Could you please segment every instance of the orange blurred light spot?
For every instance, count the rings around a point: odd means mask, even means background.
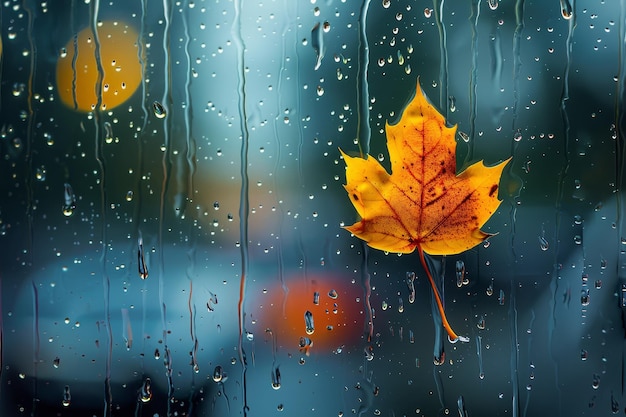
[[[330,353],[344,346],[356,346],[360,341],[363,333],[365,316],[362,305],[362,290],[359,285],[351,284],[349,279],[345,277],[315,275],[307,280],[296,278],[286,281],[288,292],[286,296],[280,284],[275,285],[260,298],[260,316],[259,323],[265,328],[269,328],[277,337],[278,346],[293,351],[299,349],[302,354],[315,353]],[[300,338],[308,338],[312,342],[312,346],[302,346]],[[312,319],[307,322],[307,311]]]
[[[131,97],[141,83],[142,71],[138,53],[138,35],[135,30],[121,22],[111,21],[105,21],[98,24],[97,29],[99,44],[99,56],[103,71],[103,76],[100,88],[101,94],[101,109],[106,110],[119,106]],[[98,72],[95,37],[90,27],[79,32],[75,40],[71,39],[67,44],[57,63],[56,74],[58,92],[62,102],[69,107],[85,112],[94,110],[98,102],[97,90]]]

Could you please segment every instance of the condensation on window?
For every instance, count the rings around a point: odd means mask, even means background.
[[[626,3],[607,0],[492,0],[407,2],[398,0],[191,0],[69,1],[5,0],[0,6],[0,414],[4,416],[267,416],[271,415],[378,416],[596,416],[624,414],[626,278],[624,87],[626,83]],[[480,161],[491,167],[508,160],[497,189],[501,204],[482,228],[488,239],[461,254],[424,255],[375,249],[344,228],[360,221],[359,196],[346,194],[346,155],[382,165],[376,177],[363,173],[363,182],[373,184],[403,168],[387,147],[387,127],[399,122],[418,85],[454,132],[456,170],[459,174]],[[394,201],[384,201],[387,217],[408,218],[422,214],[419,204],[398,211]],[[459,337],[451,340],[443,326],[452,326]]]

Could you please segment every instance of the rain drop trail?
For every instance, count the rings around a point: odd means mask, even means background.
[[[140,132],[137,138],[137,158],[135,170],[136,171],[134,192],[132,191],[134,196],[132,213],[133,235],[141,238],[141,232],[139,229],[140,221],[139,221],[143,206],[143,195],[142,178],[144,174],[144,135],[147,131],[147,127],[149,120],[149,114],[147,102],[146,76],[141,77],[141,104],[143,120]],[[138,57],[141,67],[141,74],[147,74],[147,69],[146,58],[147,54],[144,43],[141,40],[145,39],[147,23],[147,4],[148,0],[141,0],[141,20],[138,45]],[[147,311],[147,283],[143,282],[142,307],[141,335],[146,335]],[[142,346],[140,348],[144,351],[147,338],[141,337]],[[144,371],[143,356],[141,362],[141,370]],[[75,51],[77,50],[75,44]]]
[[[314,70],[318,70],[320,67],[325,53],[325,49],[323,36],[323,32],[321,29],[321,23],[317,22],[311,31],[311,44],[313,48],[316,55],[316,60]]]
[[[3,313],[2,296],[3,298],[2,289],[2,284],[3,280],[2,278],[2,274],[0,271],[0,380],[2,380],[3,360],[3,346],[4,338],[3,317]]]
[[[28,17],[27,31],[29,58],[29,72],[27,86],[28,95],[27,100],[27,121],[25,159],[26,170],[25,177],[26,199],[26,219],[28,226],[27,242],[29,262],[32,258],[34,235],[33,223],[34,217],[34,207],[33,202],[34,198],[33,177],[33,160],[32,156],[33,136],[33,130],[35,126],[35,113],[33,108],[34,94],[34,82],[36,74],[36,64],[37,52],[34,34],[34,13],[28,5],[27,7],[28,2],[24,2],[23,7]]]
[[[518,370],[519,364],[519,353],[518,330],[518,314],[516,304],[516,297],[515,295],[516,287],[513,277],[510,282],[511,291],[510,292],[509,311],[508,311],[510,326],[510,339],[511,347],[510,362],[512,391],[512,417],[518,417],[520,412],[519,405],[519,374]]]
[[[470,112],[469,125],[469,141],[468,152],[464,162],[466,166],[474,159],[475,128],[477,113],[477,79],[478,57],[478,24],[480,13],[481,0],[472,0],[471,7],[471,14],[469,18],[471,25],[471,31],[472,35],[471,42],[471,62],[470,77],[469,100],[469,108]]]
[[[189,51],[189,46],[191,38],[189,30],[188,14],[194,9],[187,7],[185,12],[181,14],[184,32],[184,49],[186,65],[187,69],[184,87],[185,95],[185,105],[184,117],[185,129],[186,147],[185,151],[187,167],[187,187],[186,194],[190,201],[193,197],[194,183],[194,179],[196,171],[196,142],[192,130],[193,104],[190,91],[192,81],[191,77],[192,71],[191,57]]]
[[[569,99],[569,75],[571,68],[572,59],[571,55],[573,42],[574,30],[576,26],[576,13],[574,12],[571,19],[568,20],[568,34],[566,40],[566,61],[563,76],[563,81],[560,105],[560,111],[562,119],[563,129],[563,165],[558,177],[555,207],[555,230],[553,239],[554,245],[554,266],[550,288],[553,292],[552,303],[552,308],[550,314],[548,341],[548,346],[552,347],[554,342],[553,336],[557,326],[556,317],[556,309],[559,290],[558,280],[559,276],[558,266],[559,262],[558,255],[559,257],[560,239],[559,235],[562,227],[562,205],[566,187],[566,180],[570,165],[570,127],[569,116],[567,110],[567,102]],[[554,349],[550,349],[553,353],[552,357],[553,359],[559,408],[561,407],[562,401],[562,395],[559,387],[560,385],[558,377],[559,373],[559,362],[557,357],[555,356]]]
[[[448,120],[449,110],[447,105],[448,89],[448,63],[447,40],[447,35],[444,22],[443,21],[443,11],[445,0],[433,0],[433,8],[435,12],[435,17],[439,33],[440,59],[440,67],[439,78],[440,90],[439,107],[444,113],[444,117]]]
[[[459,417],[469,417],[469,413],[467,411],[465,407],[464,397],[461,394],[458,398],[457,403],[457,407],[459,415]]]
[[[126,349],[129,350],[132,348],[133,340],[133,335],[131,323],[128,309],[122,307],[121,311],[122,315],[122,336],[125,343]]]
[[[499,91],[500,86],[502,85],[501,81],[503,64],[501,35],[499,30],[495,30],[494,35],[494,41],[490,43],[491,46],[490,50],[492,63],[491,67],[491,71],[493,90],[493,94]]]
[[[281,52],[280,67],[278,71],[277,98],[276,102],[277,106],[273,124],[273,135],[275,144],[276,154],[272,178],[272,188],[275,193],[277,202],[282,200],[282,194],[276,183],[276,178],[280,178],[281,164],[281,143],[278,129],[281,111],[284,107],[282,103],[283,91],[283,84],[285,68],[287,44],[289,25],[285,23],[281,36]],[[283,273],[284,265],[282,246],[280,240],[276,240],[276,251],[278,271],[278,277],[282,291],[282,310],[284,316],[286,307],[286,299],[288,292],[288,288],[285,282]],[[302,131],[299,127],[298,131],[299,141],[298,145],[299,165],[299,173],[301,179],[302,177],[302,147],[303,143],[302,138]],[[285,221],[284,211],[282,204],[277,204],[277,209],[279,213],[279,230],[282,235],[284,229]],[[291,22],[296,21],[288,14],[289,6],[295,3],[289,0],[285,0],[283,9],[287,15],[279,21],[285,22]],[[296,39],[295,47],[297,58],[295,64],[297,68],[300,61],[298,44]],[[296,68],[297,85],[300,86],[300,70]],[[300,87],[297,90],[298,103],[300,103]],[[296,9],[299,2],[295,2]],[[295,38],[297,38],[297,31],[293,31],[296,33]]]
[[[249,130],[247,112],[246,80],[245,71],[245,46],[242,34],[242,16],[243,0],[234,0],[234,18],[232,32],[237,51],[238,99],[238,110],[241,134],[240,167],[241,182],[239,216],[240,220],[240,241],[241,273],[239,289],[238,312],[238,323],[239,337],[238,345],[239,359],[242,366],[242,379],[241,383],[243,404],[242,412],[244,417],[247,417],[248,410],[247,395],[247,383],[246,379],[247,369],[247,362],[243,346],[245,327],[245,301],[246,283],[249,265],[248,244],[249,189],[249,182],[247,169],[248,165],[249,139]]]
[[[532,344],[533,340],[532,335],[532,330],[534,322],[536,318],[534,307],[531,311],[531,315],[528,327],[531,331],[529,338],[528,336],[528,341],[527,352],[532,352]],[[524,407],[523,412],[523,417],[527,417],[527,411],[530,403],[532,390],[526,389],[526,398]],[[531,372],[533,372],[534,366],[531,361]],[[531,378],[535,378],[532,375]]]
[[[615,162],[616,187],[615,188],[617,196],[616,201],[616,218],[618,237],[618,241],[616,246],[619,248],[621,244],[620,239],[626,235],[626,231],[624,227],[624,217],[623,213],[624,207],[624,179],[626,178],[625,161],[624,157],[626,154],[626,127],[624,124],[624,96],[626,89],[626,71],[624,71],[626,54],[626,45],[622,40],[626,38],[626,0],[620,0],[620,10],[618,32],[618,72],[614,108],[615,106],[615,153],[616,157]],[[623,294],[624,286],[626,282],[625,270],[622,266],[626,264],[625,253],[618,249],[616,272],[619,278]],[[626,388],[626,346],[622,345],[622,396]],[[622,308],[622,318],[626,312]]]
[[[369,250],[367,245],[363,242],[361,242],[363,257],[362,255],[361,270],[361,283],[364,293],[363,302],[365,306],[365,339],[367,343],[371,342],[374,332],[372,308],[370,299],[371,293],[370,275],[368,267],[368,258]]]
[[[479,373],[479,377],[480,379],[484,379],[483,357],[482,352],[482,336],[477,336],[476,339],[476,345],[478,361]]]
[[[38,381],[38,365],[40,362],[40,342],[39,319],[39,302],[37,286],[33,280],[32,283],[33,309],[33,392],[32,415],[37,415]]]
[[[163,137],[165,150],[161,161],[163,174],[159,206],[159,238],[158,236],[159,256],[158,294],[159,304],[161,307],[162,337],[164,348],[166,372],[168,385],[168,398],[172,397],[174,388],[173,385],[170,353],[167,341],[167,325],[164,282],[165,259],[164,252],[164,241],[163,237],[165,212],[166,197],[169,185],[171,168],[172,163],[170,159],[170,142],[171,118],[165,118],[163,126]],[[163,79],[164,85],[164,89],[161,102],[165,103],[166,107],[172,102],[171,93],[171,57],[169,52],[170,48],[170,24],[173,12],[169,0],[163,0],[163,19],[164,19],[162,48],[164,55]],[[167,400],[167,415],[171,414],[171,402]]]
[[[356,137],[358,144],[361,157],[364,157],[369,154],[371,134],[369,105],[370,103],[368,83],[369,51],[369,47],[366,28],[367,17],[370,0],[364,0],[360,10],[358,23],[359,35],[359,55],[357,71],[357,128]]]
[[[137,249],[138,257],[138,274],[141,279],[148,279],[148,270],[145,258],[143,243],[143,238],[142,240],[141,232],[139,232],[138,243],[138,251]]]
[[[97,28],[99,19],[99,0],[96,0],[90,3],[90,25],[94,39],[94,55],[96,59],[97,74],[96,87],[96,95],[97,99],[94,114],[95,159],[97,162],[100,180],[101,243],[101,257],[100,257],[104,304],[104,320],[107,337],[106,346],[105,387],[104,410],[102,414],[106,417],[111,416],[113,399],[111,385],[111,378],[113,339],[110,318],[110,280],[106,271],[107,259],[107,249],[106,245],[108,241],[106,227],[108,223],[106,212],[107,195],[106,169],[104,160],[102,135],[100,130],[102,101],[102,83],[104,72],[100,52],[100,42]]]

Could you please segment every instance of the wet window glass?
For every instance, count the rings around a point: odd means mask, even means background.
[[[624,348],[626,303],[625,156],[626,3],[609,0],[498,1],[302,0],[109,0],[4,0],[0,5],[0,413],[4,416],[468,416],[600,416],[626,413]]]

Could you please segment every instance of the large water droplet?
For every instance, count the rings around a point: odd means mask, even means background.
[[[153,112],[156,117],[160,119],[162,119],[166,117],[167,113],[165,108],[162,104],[157,101],[153,101]]]
[[[308,335],[309,335],[313,334],[315,330],[314,323],[313,315],[308,309],[305,313],[304,317],[305,321],[305,330]]]
[[[70,389],[69,385],[65,385],[64,390],[62,404],[65,407],[69,407],[71,403],[71,396]]]
[[[140,400],[145,403],[150,401],[152,397],[151,382],[150,377],[146,378],[142,385],[140,393]]]

